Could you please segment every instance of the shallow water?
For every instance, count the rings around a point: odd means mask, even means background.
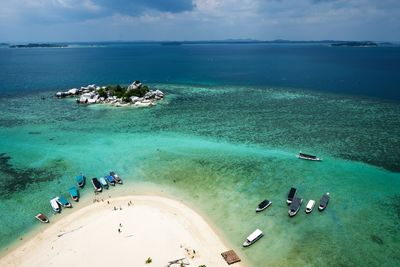
[[[73,183],[76,173],[83,172],[89,177],[102,175],[115,169],[126,179],[125,194],[144,184],[151,184],[168,194],[184,200],[207,216],[209,220],[240,254],[245,256],[252,266],[325,265],[357,266],[361,265],[388,266],[398,265],[400,261],[397,251],[400,247],[399,236],[399,163],[400,106],[395,103],[302,90],[270,87],[247,87],[227,86],[205,87],[182,85],[152,84],[168,93],[167,99],[154,108],[146,109],[114,108],[102,106],[78,106],[71,100],[54,99],[49,91],[0,100],[0,153],[5,153],[0,158],[0,207],[4,213],[14,215],[1,218],[0,238],[3,249],[37,223],[33,217],[36,212],[52,213],[48,201],[53,195],[64,194]],[[298,187],[298,195],[304,198],[303,208],[295,218],[288,218],[285,200],[290,186]],[[318,200],[328,190],[331,194],[331,201],[326,211],[306,215],[303,210],[308,199]],[[250,248],[243,249],[241,245],[245,237],[257,227],[265,232],[265,237]],[[323,162],[312,162],[296,159],[299,150],[316,154],[323,158]],[[265,197],[274,202],[269,209],[259,214],[254,211],[257,204]],[[82,193],[87,196],[93,195],[88,186]],[[9,186],[10,179],[16,184]]]

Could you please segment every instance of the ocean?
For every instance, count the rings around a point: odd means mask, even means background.
[[[103,196],[123,194],[156,192],[180,199],[201,213],[251,266],[361,266],[395,266],[400,264],[400,228],[398,222],[400,215],[400,137],[400,47],[330,47],[325,45],[227,44],[213,44],[166,46],[154,44],[115,44],[96,47],[17,49],[0,48],[0,208],[6,216],[0,216],[0,246],[4,252],[30,232],[42,230],[33,216],[39,211],[51,215],[49,198],[64,193],[74,184],[75,176],[82,171],[88,178],[107,174],[111,170],[116,170],[125,180],[125,186],[108,190]],[[54,99],[55,91],[91,84],[128,84],[137,79],[167,93],[167,98],[153,108],[139,109],[76,105],[72,99]],[[298,195],[305,200],[297,217],[288,218],[286,202],[287,193],[292,186],[298,188]],[[309,199],[319,200],[324,192],[331,192],[331,201],[326,211],[306,215],[303,210]],[[266,236],[249,248],[240,247],[245,238],[256,228],[263,230]],[[297,159],[296,154],[300,151],[317,154],[323,162],[311,162]],[[263,213],[255,214],[257,203],[266,198],[274,203]],[[88,203],[94,195],[88,185],[81,193]],[[64,212],[50,219],[63,217]]]

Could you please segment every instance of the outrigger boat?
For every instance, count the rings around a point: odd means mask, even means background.
[[[71,187],[69,190],[69,194],[70,192],[71,197],[74,201],[78,201],[79,199],[79,194],[78,189],[74,186],[75,187]]]
[[[99,181],[101,184],[103,188],[108,189],[109,187],[109,186],[105,178],[104,177],[100,177],[99,180]]]
[[[289,192],[288,195],[287,201],[287,205],[290,205],[291,204],[294,197],[296,193],[297,189],[292,187]]]
[[[268,200],[264,200],[257,206],[256,211],[256,212],[260,212],[264,210],[269,207],[272,203],[272,202]]]
[[[102,191],[102,187],[100,183],[97,178],[92,178],[92,180],[91,181],[94,188],[96,192],[100,192]]]
[[[320,161],[323,160],[313,155],[302,153],[300,152],[297,157],[301,159],[309,160],[314,161]]]
[[[318,211],[322,211],[325,210],[327,206],[330,199],[330,193],[326,193],[321,197],[320,202],[320,204],[318,208],[320,210]]]
[[[44,214],[40,213],[36,215],[35,218],[37,218],[40,222],[45,223],[49,223],[49,220]]]
[[[81,174],[81,175],[76,176],[76,180],[79,187],[82,188],[84,187],[86,178],[85,176]]]
[[[72,206],[71,204],[65,197],[61,196],[57,198],[56,197],[56,201],[63,207],[67,208],[71,208]]]
[[[122,184],[123,184],[123,182],[121,178],[120,179],[119,175],[112,171],[110,173],[111,177],[112,175],[113,177],[117,183]]]
[[[62,210],[61,209],[57,201],[57,198],[54,198],[50,200],[50,203],[52,208],[54,212],[58,213]]]
[[[115,186],[116,182],[113,176],[111,175],[107,175],[105,178],[110,185]]]
[[[303,201],[303,199],[296,197],[294,197],[292,202],[289,207],[288,213],[290,217],[291,217],[295,216],[298,212]]]
[[[315,205],[315,201],[313,200],[309,200],[306,206],[305,212],[308,214],[312,212]]]
[[[258,229],[255,230],[255,231],[248,236],[243,244],[244,247],[247,247],[253,244],[258,240],[264,235],[262,231]]]

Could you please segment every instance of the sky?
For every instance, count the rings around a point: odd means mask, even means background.
[[[55,42],[137,40],[208,40],[241,39],[247,38],[261,40],[285,39],[290,40],[360,40],[385,41],[400,41],[400,0],[0,0],[0,42],[35,42],[44,41]]]

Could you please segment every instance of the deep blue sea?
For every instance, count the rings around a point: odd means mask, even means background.
[[[187,45],[132,44],[128,45],[112,45],[100,47],[78,47],[63,49],[50,49],[46,48],[34,49],[0,49],[0,92],[4,94],[48,90],[71,87],[91,83],[105,84],[112,83],[130,83],[134,78],[149,83],[165,83],[211,85],[276,86],[280,87],[299,88],[353,95],[360,95],[384,98],[392,100],[400,100],[399,86],[400,82],[400,47],[331,47],[327,45],[287,44],[209,44]]]
[[[178,198],[193,207],[209,221],[249,266],[400,266],[400,47],[332,47],[322,44],[203,44],[199,45],[109,44],[90,47],[20,49],[0,48],[0,210],[9,216],[0,216],[0,255],[31,234],[44,229],[34,218],[35,213],[44,212],[55,222],[75,209],[52,215],[48,199],[61,195],[68,197],[67,191],[74,183],[75,175],[83,172],[88,177],[100,176],[114,169],[124,178],[124,186],[108,190],[104,195],[136,194],[157,193]],[[166,97],[154,107],[141,109],[78,105],[71,99],[55,99],[54,92],[95,83],[100,85],[129,83],[139,80],[166,93]],[[304,198],[304,204],[296,218],[288,218],[286,201],[287,193],[292,186],[298,188],[298,196]],[[309,198],[318,201],[324,192],[330,192],[331,200],[326,210],[305,215],[304,208]],[[256,228],[263,230],[266,236],[247,250],[242,247],[243,240]],[[299,150],[323,157],[323,162],[313,162],[296,159]],[[89,186],[80,192],[83,200],[73,206],[79,208],[92,200],[93,192]],[[262,213],[256,215],[255,208],[262,199],[272,200],[272,206]]]

